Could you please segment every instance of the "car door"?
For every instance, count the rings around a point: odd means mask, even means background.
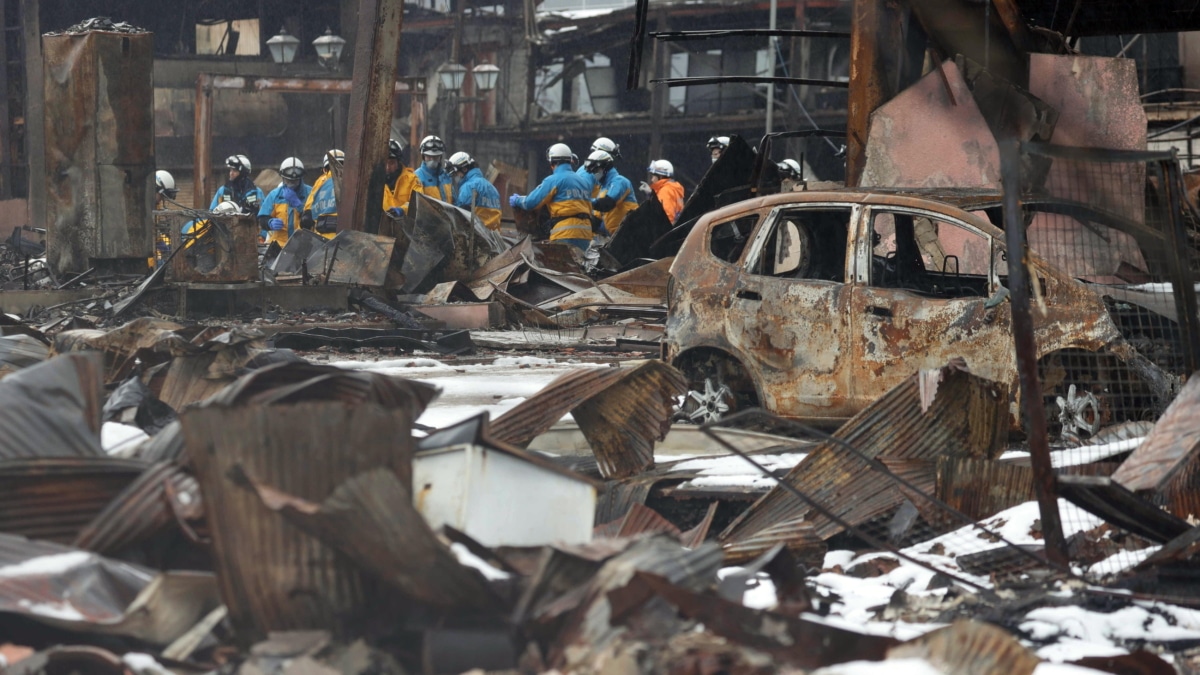
[[[973,373],[1004,382],[1010,381],[1015,370],[1008,304],[1000,302],[999,267],[1003,251],[988,233],[952,213],[924,209],[871,206],[861,220],[854,265],[854,281],[849,313],[852,337],[847,346],[853,355],[850,375],[857,409],[863,408],[920,369],[941,367],[957,356],[963,358]]]
[[[815,203],[775,208],[761,224],[751,242],[729,300],[726,333],[745,358],[760,391],[763,406],[785,416],[810,419],[847,417],[852,399],[841,345],[847,330],[846,315],[850,300],[846,279],[849,235],[859,207],[850,204]]]

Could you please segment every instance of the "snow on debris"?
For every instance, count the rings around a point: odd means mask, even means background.
[[[30,613],[41,617],[66,621],[85,621],[86,617],[68,602],[43,602],[37,603],[23,599],[16,604]]]
[[[681,484],[679,488],[730,488],[735,487],[757,489],[768,489],[776,485],[778,481],[774,477],[765,476],[756,468],[739,456],[733,455],[706,457],[686,460],[674,465],[671,469],[681,471],[696,471],[700,474],[692,479]],[[785,453],[776,455],[758,455],[753,458],[770,471],[789,470],[797,465],[806,457],[806,453]]]
[[[1194,611],[1182,610],[1192,615],[1191,620],[1180,621],[1178,608],[1149,603],[1149,607],[1136,604],[1111,612],[1099,612],[1077,606],[1043,607],[1028,612],[1019,628],[1036,641],[1066,637],[1090,643],[1107,643],[1120,647],[1122,643],[1161,642],[1200,639],[1200,621],[1196,620]]]
[[[65,553],[47,555],[29,559],[16,564],[0,567],[0,578],[10,578],[26,576],[59,575],[86,563],[92,558],[93,554],[85,551],[73,551]]]
[[[895,675],[901,673],[905,675],[943,675],[943,672],[923,659],[915,658],[905,658],[903,659],[890,659],[883,661],[852,661],[812,671],[812,675]]]
[[[471,552],[466,546],[457,542],[453,542],[449,547],[456,557],[459,563],[465,566],[473,568],[480,572],[488,581],[505,579],[509,578],[510,574],[491,565]]]
[[[106,453],[111,456],[127,456],[143,441],[149,438],[148,434],[139,427],[115,422],[105,422],[101,429],[101,446]]]

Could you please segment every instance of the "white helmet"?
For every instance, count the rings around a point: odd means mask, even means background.
[[[619,145],[614,142],[610,139],[605,137],[600,137],[595,140],[590,149],[592,152],[599,150],[605,151],[614,158],[620,157]]]
[[[547,157],[550,162],[562,161],[571,162],[573,154],[568,145],[561,143],[557,143],[550,146],[547,153]]]
[[[279,168],[279,172],[285,179],[290,180],[297,181],[302,178],[305,168],[302,162],[297,157],[289,157],[283,161]]]
[[[448,158],[448,163],[452,171],[465,174],[471,169],[477,166],[476,162],[468,153],[460,151],[455,153]]]
[[[789,158],[782,161],[777,165],[781,176],[785,178],[799,179],[802,175],[802,167],[794,160]]]
[[[238,204],[232,201],[221,201],[213,211],[214,214],[224,216],[233,215],[238,214],[240,210]]]
[[[730,142],[730,136],[715,136],[708,139],[707,146],[710,150],[719,148],[723,150],[727,148]]]
[[[174,199],[177,194],[176,184],[172,174],[164,170],[159,170],[155,172],[156,192],[169,199]]]
[[[344,151],[337,149],[331,149],[325,154],[323,162],[323,170],[330,170],[330,160],[331,156],[339,165],[344,164],[345,156]]]
[[[670,178],[673,177],[673,165],[668,161],[664,159],[659,159],[651,162],[647,170],[649,174],[661,176]]]
[[[225,160],[225,164],[228,168],[235,169],[244,174],[249,174],[252,169],[251,163],[247,156],[243,155],[231,155]]]
[[[442,139],[434,135],[429,135],[422,140],[419,147],[421,155],[442,156],[445,150],[445,145]]]
[[[585,169],[590,173],[601,173],[613,167],[614,161],[612,155],[603,150],[594,150],[584,162]]]

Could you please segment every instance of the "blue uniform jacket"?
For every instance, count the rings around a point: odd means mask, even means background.
[[[449,174],[442,172],[434,174],[423,163],[414,171],[420,183],[422,193],[448,203],[454,203],[453,192],[453,180]]]
[[[289,236],[300,225],[300,209],[291,207],[281,196],[281,192],[285,189],[286,185],[282,183],[266,196],[260,209],[258,215],[282,219],[286,225],[286,230]],[[306,200],[311,190],[311,186],[302,182],[295,191],[301,203]],[[264,230],[260,232],[264,238],[268,238],[268,231]]]
[[[483,207],[491,209],[501,209],[499,192],[483,175],[479,168],[473,168],[466,175],[458,187],[457,195],[454,202],[456,206],[470,210],[473,204],[477,207]]]
[[[519,206],[526,210],[535,210],[544,204],[547,205],[551,218],[558,222],[551,229],[551,240],[564,239],[591,239],[593,235],[590,222],[592,186],[584,179],[575,173],[570,164],[563,163],[558,165],[550,175],[532,192],[521,200]]]
[[[235,201],[242,209],[252,211],[256,208],[260,208],[264,200],[264,195],[261,189],[250,183],[251,189],[239,194],[232,190],[228,184],[221,186],[217,191],[210,205],[209,211],[213,211],[223,201]],[[250,201],[245,198],[249,195],[254,195],[255,199]]]

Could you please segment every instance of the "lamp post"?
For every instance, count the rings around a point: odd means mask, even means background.
[[[482,63],[475,66],[472,71],[475,85],[475,89],[477,93],[486,93],[495,89],[498,80],[500,69],[496,65],[488,63]]]
[[[449,101],[449,113],[443,113],[440,117],[440,135],[444,141],[448,141],[448,135],[447,130],[448,126],[447,117],[457,114],[458,94],[462,87],[467,73],[467,68],[458,63],[448,62],[438,67],[436,71],[440,89],[448,95]]]
[[[332,33],[331,29],[327,27],[325,33],[316,39],[312,43],[317,55],[318,61],[322,66],[335,71],[338,67],[346,41],[339,36]]]
[[[289,64],[294,61],[300,42],[297,38],[288,34],[285,28],[282,28],[278,34],[267,40],[266,44],[269,48],[272,59],[276,64]]]

